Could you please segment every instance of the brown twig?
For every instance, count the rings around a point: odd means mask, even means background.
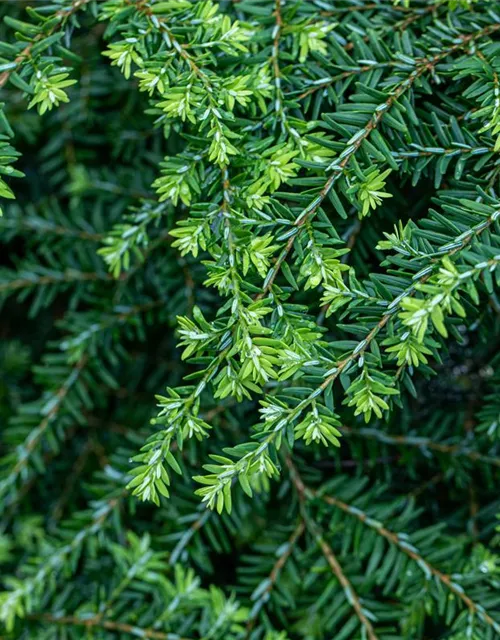
[[[115,632],[126,633],[135,637],[139,637],[154,640],[168,640],[172,637],[172,633],[165,633],[149,628],[140,628],[136,625],[132,625],[108,620],[102,620],[100,616],[83,619],[76,616],[64,616],[58,617],[47,614],[34,614],[27,617],[32,620],[37,620],[54,624],[65,625],[81,626],[88,629],[95,628],[100,628]],[[191,639],[178,637],[176,635],[176,640],[189,640]]]
[[[247,625],[247,639],[254,627],[260,611],[266,602],[278,579],[280,574],[294,550],[296,543],[305,531],[305,524],[303,519],[301,518],[291,535],[283,552],[278,558],[273,566],[268,578],[268,583],[265,590],[260,596],[253,610],[253,615]]]
[[[73,271],[66,271],[61,274],[42,276],[37,277],[33,279],[27,278],[21,278],[0,284],[0,292],[4,291],[25,288],[32,286],[42,286],[50,284],[79,282],[92,281],[108,281],[114,279],[108,274],[103,274],[92,272],[84,273]]]
[[[317,535],[317,539],[323,553],[332,571],[337,578],[345,593],[349,595],[349,600],[366,632],[368,640],[377,640],[377,636],[371,623],[364,613],[363,608],[359,599],[351,584],[343,572],[342,568],[335,555],[332,549],[327,543],[321,535]]]
[[[485,455],[477,451],[471,451],[466,448],[464,443],[448,444],[436,442],[428,438],[424,438],[416,436],[398,435],[387,434],[370,428],[364,428],[356,429],[346,426],[342,426],[342,433],[348,436],[363,438],[375,439],[385,444],[406,446],[432,450],[452,456],[461,457],[466,457],[475,462],[480,462],[500,468],[500,458]]]
[[[368,640],[378,640],[373,627],[370,621],[367,617],[363,609],[360,599],[345,574],[338,560],[331,547],[326,541],[322,535],[317,524],[308,516],[304,508],[305,502],[308,497],[309,490],[304,484],[290,457],[286,456],[286,463],[290,471],[290,475],[302,506],[305,521],[308,528],[317,541],[326,560],[330,568],[342,587],[348,598],[361,624],[365,629]]]

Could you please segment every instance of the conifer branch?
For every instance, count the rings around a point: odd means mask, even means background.
[[[351,638],[492,638],[500,635],[495,490],[500,466],[497,454],[500,427],[497,289],[500,285],[500,92],[499,19],[492,4],[479,0],[385,0],[326,2],[175,0],[62,0],[56,8],[7,3],[0,28],[0,84],[8,99],[0,104],[0,241],[3,247],[0,297],[16,300],[5,306],[0,329],[0,396],[2,493],[0,635],[79,635],[226,640],[290,640],[292,636]],[[16,205],[10,183],[19,177],[25,184]]]
[[[394,88],[386,101],[378,106],[364,128],[349,140],[344,150],[334,162],[326,169],[334,172],[327,180],[319,193],[300,214],[294,221],[295,233],[290,236],[285,247],[270,270],[265,280],[266,290],[272,285],[283,263],[286,259],[292,248],[298,235],[308,220],[314,217],[331,190],[363,143],[378,126],[386,114],[402,95],[407,92],[422,75],[432,72],[437,65],[448,56],[467,45],[491,34],[500,29],[500,24],[494,24],[484,28],[472,34],[460,37],[460,42],[453,45],[429,59],[425,59],[417,65],[414,71]]]
[[[204,509],[199,517],[191,524],[189,528],[184,534],[172,551],[169,561],[171,565],[175,564],[179,559],[181,555],[195,534],[200,531],[213,514],[210,510]],[[173,443],[170,450],[174,450],[175,443]]]
[[[311,497],[317,497],[329,504],[336,507],[353,516],[374,530],[392,544],[396,546],[406,555],[416,562],[419,567],[428,575],[434,576],[450,590],[458,600],[461,600],[464,605],[488,625],[493,628],[496,633],[500,633],[500,624],[493,619],[484,609],[482,606],[477,604],[466,594],[461,586],[453,581],[452,577],[440,571],[423,558],[415,547],[402,538],[401,534],[398,534],[386,528],[380,523],[373,520],[365,513],[361,511],[356,507],[352,507],[338,499],[332,496],[319,494],[316,492],[310,492]]]
[[[75,616],[61,616],[59,617],[48,614],[40,614],[36,615],[30,615],[29,619],[56,625],[83,627],[87,629],[99,628],[118,633],[123,633],[135,637],[144,638],[152,640],[170,640],[173,634],[165,633],[149,628],[144,628],[134,625],[108,620],[102,620],[100,616],[86,618],[82,618]],[[191,639],[175,635],[177,640],[191,640]]]
[[[469,443],[464,441],[463,443],[449,444],[436,442],[429,438],[423,438],[418,436],[389,434],[376,429],[366,428],[355,428],[343,426],[342,429],[343,434],[363,439],[366,438],[377,440],[385,444],[396,445],[401,445],[407,447],[416,447],[421,449],[434,451],[455,457],[464,457],[470,460],[479,462],[496,467],[500,467],[500,457],[486,455],[478,451],[471,450]]]
[[[94,505],[94,512],[89,523],[77,533],[69,543],[60,545],[45,563],[39,565],[35,574],[28,577],[24,580],[17,582],[13,590],[2,593],[0,599],[0,619],[6,623],[7,629],[12,628],[16,616],[25,609],[29,612],[33,594],[42,586],[46,584],[49,576],[53,579],[55,574],[61,571],[67,558],[76,550],[91,536],[99,532],[110,516],[119,506],[123,492],[117,496],[101,502]]]
[[[339,377],[343,371],[362,356],[378,334],[387,324],[397,310],[399,305],[402,300],[411,296],[416,292],[418,284],[426,283],[432,273],[431,269],[427,268],[413,279],[413,283],[387,306],[388,310],[384,313],[376,324],[368,333],[364,339],[360,341],[347,357],[340,361],[336,365],[317,389],[302,403],[303,407],[314,400],[317,396],[319,391],[323,391]],[[445,255],[451,256],[467,247],[476,236],[480,234],[495,222],[499,214],[500,210],[496,210],[491,216],[473,228],[464,233],[458,241],[449,245],[440,248],[438,254],[441,258]],[[431,265],[436,265],[441,263],[436,259],[432,259]],[[496,259],[484,266],[496,265]]]
[[[367,3],[363,5],[354,5],[346,7],[341,7],[329,10],[322,10],[319,14],[323,17],[329,17],[344,13],[370,11],[375,10],[381,11],[386,10],[386,6],[382,3]],[[410,6],[398,4],[391,6],[389,10],[402,13],[414,14],[410,16],[412,20],[418,19],[418,17],[434,11],[440,6],[446,4],[447,0],[439,0],[441,1],[431,4],[421,7],[417,6]]]
[[[47,234],[84,240],[92,242],[101,242],[104,238],[103,234],[87,232],[79,229],[66,227],[56,224],[47,219],[28,216],[24,214],[19,214],[19,220],[12,215],[9,217],[4,217],[0,219],[0,229],[24,230],[39,233]]]
[[[255,625],[260,612],[267,602],[276,583],[287,562],[293,553],[295,549],[296,544],[303,534],[306,527],[303,519],[301,518],[289,538],[282,552],[274,564],[270,573],[266,581],[266,586],[263,592],[259,591],[259,596],[252,609],[250,620],[247,624],[247,636],[248,638]]]
[[[297,490],[298,494],[307,500],[318,499],[347,513],[366,525],[397,547],[406,555],[416,562],[417,564],[427,576],[434,576],[441,582],[472,612],[498,633],[500,629],[500,625],[486,612],[482,606],[478,606],[464,591],[462,587],[454,582],[452,578],[436,568],[423,558],[415,547],[407,541],[407,537],[389,530],[381,523],[373,519],[357,507],[353,507],[337,498],[309,488],[303,481],[296,467],[288,455],[286,462],[289,469],[292,481]]]
[[[315,522],[308,516],[306,522],[311,534],[315,539],[320,547],[329,567],[344,591],[346,598],[353,608],[369,640],[378,640],[378,636],[376,635],[372,624],[366,614],[361,601],[344,572],[338,560],[331,547],[324,538]]]
[[[437,0],[439,1],[422,8],[403,7],[402,5],[391,6],[391,10],[396,10],[401,11],[403,8],[409,14],[389,28],[403,32],[411,25],[431,14],[435,13],[440,7],[445,6],[448,0]],[[343,47],[347,51],[353,50],[355,46],[353,42],[349,42]],[[321,15],[334,15],[334,12],[326,12]],[[369,36],[365,36],[362,41],[369,42]],[[363,5],[367,7],[371,5]],[[361,6],[359,8],[363,10]]]
[[[87,355],[83,355],[75,364],[72,368],[68,376],[58,390],[51,394],[50,398],[44,405],[44,412],[45,416],[38,426],[38,427],[31,431],[29,435],[19,448],[17,454],[17,458],[15,462],[5,474],[5,478],[0,485],[0,493],[3,494],[11,488],[23,473],[29,463],[31,457],[43,438],[62,407],[68,394],[79,378],[88,361]]]
[[[5,530],[10,521],[14,516],[19,504],[25,497],[33,486],[37,478],[36,474],[32,474],[28,479],[21,483],[21,484],[15,493],[11,492],[3,502],[4,508],[3,518],[0,524],[0,529]],[[44,454],[43,459],[43,464],[46,466],[56,457],[57,453],[51,450]],[[64,443],[71,439],[77,429],[71,428],[65,431],[62,441]]]
[[[33,47],[44,38],[50,36],[64,27],[68,19],[79,10],[91,1],[89,0],[73,0],[71,4],[68,8],[64,8],[57,11],[54,16],[58,21],[47,33],[39,32],[33,39],[13,61],[13,67],[3,71],[0,75],[0,89],[6,84],[11,74],[16,71],[17,67],[26,61],[30,57]]]
[[[67,270],[68,271],[52,275],[38,276],[31,278],[19,278],[5,282],[0,282],[0,292],[26,288],[60,283],[83,282],[108,281],[112,280],[111,275],[104,273],[97,273],[91,272],[87,273]]]

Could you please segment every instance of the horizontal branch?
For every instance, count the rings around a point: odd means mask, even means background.
[[[165,633],[149,628],[143,628],[133,625],[107,620],[103,620],[98,616],[87,618],[82,618],[75,616],[63,616],[59,617],[47,614],[41,614],[37,615],[32,615],[28,616],[29,619],[54,624],[69,626],[81,626],[88,629],[95,628],[100,628],[115,632],[124,633],[140,638],[154,640],[170,640],[174,635],[171,633]],[[181,637],[175,634],[175,640],[190,640],[189,638]]]
[[[18,278],[14,280],[0,283],[0,292],[38,286],[43,286],[51,284],[96,281],[109,281],[113,279],[109,274],[101,274],[93,272],[81,272],[65,270],[59,274],[41,276]]]
[[[355,428],[343,426],[342,433],[353,437],[374,439],[385,444],[394,445],[399,445],[427,449],[441,453],[457,457],[466,457],[476,462],[482,462],[493,466],[500,467],[500,458],[498,457],[485,455],[480,452],[469,449],[465,443],[448,444],[436,442],[430,439],[417,436],[388,434],[372,428]]]

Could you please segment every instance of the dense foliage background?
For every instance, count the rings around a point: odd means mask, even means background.
[[[152,638],[163,640],[397,640],[486,640],[500,637],[499,494],[500,194],[500,2],[458,0],[393,4],[386,0],[249,0],[212,2],[208,0],[5,0],[0,3],[0,203],[0,300],[3,306],[0,327],[0,630],[5,639]]]

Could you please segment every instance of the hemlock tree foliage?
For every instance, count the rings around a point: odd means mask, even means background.
[[[2,638],[38,639],[279,640],[490,640],[500,637],[499,491],[500,444],[500,3],[489,0],[373,0],[31,0],[2,1],[0,51],[1,342],[0,351],[0,617]]]

